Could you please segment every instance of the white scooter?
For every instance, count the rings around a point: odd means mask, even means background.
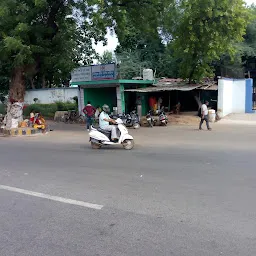
[[[92,148],[96,149],[100,149],[103,145],[122,145],[124,149],[129,150],[131,150],[134,146],[134,141],[133,137],[129,134],[127,129],[120,118],[119,117],[116,121],[117,134],[119,134],[119,138],[118,142],[115,142],[111,141],[111,132],[98,128],[96,128],[92,126],[89,135]]]

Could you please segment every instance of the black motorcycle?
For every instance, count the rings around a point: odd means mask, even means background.
[[[160,125],[165,126],[166,126],[168,122],[168,118],[164,111],[163,107],[159,112],[158,114],[159,116],[159,121]]]
[[[135,110],[133,111],[129,114],[123,115],[124,116],[120,119],[122,119],[126,127],[134,127],[132,128],[136,129],[140,128],[140,118],[138,114],[137,114]]]
[[[113,116],[111,117],[114,119],[120,118],[123,122],[125,126],[131,128],[129,127],[134,127],[132,128],[136,129],[140,128],[140,118],[138,114],[137,114],[135,110],[133,111],[129,114],[124,114],[126,113],[120,114]]]
[[[152,115],[153,111],[151,110],[147,113],[146,117],[148,125],[148,126],[152,128],[156,124],[157,120],[153,118],[153,113]]]

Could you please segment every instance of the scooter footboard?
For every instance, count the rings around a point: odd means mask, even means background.
[[[91,139],[94,139],[98,141],[109,141],[109,138],[105,135],[99,132],[100,131],[94,131],[94,130],[90,132],[89,135]]]

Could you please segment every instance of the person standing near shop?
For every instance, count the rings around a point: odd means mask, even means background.
[[[163,101],[161,97],[159,97],[158,100],[157,105],[158,103],[157,108],[157,110],[161,110],[161,108]]]
[[[137,99],[136,103],[137,107],[137,112],[140,117],[142,116],[142,101],[140,96],[138,96]]]
[[[149,102],[150,110],[154,111],[155,107],[156,103],[157,105],[156,98],[152,96],[149,98]]]
[[[91,124],[92,126],[93,118],[94,116],[96,111],[95,107],[92,106],[90,101],[88,101],[88,103],[83,110],[84,115],[85,113],[86,119],[87,131],[91,130],[90,129]]]
[[[207,128],[208,130],[212,130],[211,129],[209,125],[208,109],[209,104],[208,100],[207,102],[206,100],[204,104],[202,104],[201,109],[201,118],[199,126],[199,130],[202,130],[202,125],[204,122],[205,120]]]

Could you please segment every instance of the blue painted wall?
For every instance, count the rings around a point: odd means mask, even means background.
[[[253,93],[253,79],[246,79],[246,93],[245,108],[245,112],[248,113],[254,113],[253,106],[253,99],[252,101]]]

